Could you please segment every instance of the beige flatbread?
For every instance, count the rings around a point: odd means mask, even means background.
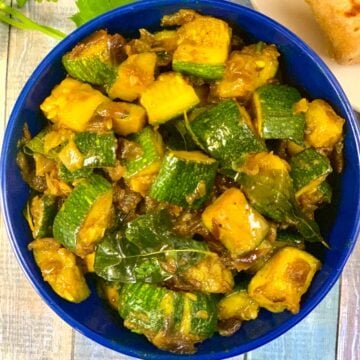
[[[336,61],[341,64],[353,64],[360,63],[360,0],[305,0],[310,6],[318,23],[328,38],[332,47],[332,52]]]

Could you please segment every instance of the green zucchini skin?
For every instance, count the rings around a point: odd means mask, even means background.
[[[58,210],[58,205],[56,197],[49,195],[42,194],[33,196],[28,202],[26,207],[25,216],[29,224],[32,231],[33,238],[35,239],[47,237],[52,237],[52,232],[53,222],[56,214]],[[35,210],[34,205],[37,209]]]
[[[83,166],[86,167],[96,168],[114,166],[116,162],[116,158],[117,140],[113,132],[100,133],[90,132],[82,132],[75,135],[75,143],[80,151],[84,157],[84,161]]]
[[[117,72],[117,68],[111,64],[103,63],[99,57],[90,58],[82,59],[81,58],[75,59],[71,59],[65,54],[62,59],[63,66],[64,66],[68,74],[77,79],[81,81],[89,83],[95,85],[102,85],[114,82],[116,78]]]
[[[145,335],[151,342],[160,331],[167,338],[167,346],[162,350],[175,350],[172,346],[172,341],[177,342],[181,338],[184,353],[194,352],[194,343],[201,341],[213,335],[216,328],[217,320],[216,303],[213,296],[201,293],[193,293],[177,292],[151,284],[139,283],[133,284],[124,284],[119,293],[119,304],[118,308],[120,316],[125,320],[125,325],[133,331]],[[183,326],[184,322],[187,322],[187,326]]]
[[[224,64],[213,65],[209,64],[198,64],[189,62],[174,60],[172,64],[172,67],[174,71],[183,73],[184,74],[196,76],[206,80],[218,80],[223,78],[225,68]]]
[[[254,94],[255,112],[259,129],[260,136],[265,139],[289,139],[299,144],[303,144],[305,124],[305,115],[302,113],[294,113],[294,105],[302,98],[298,90],[292,87],[286,85],[270,84],[269,85],[265,85],[257,89]]]
[[[82,225],[95,202],[101,196],[112,189],[111,184],[101,176],[93,173],[92,175],[78,184],[65,201],[55,217],[53,227],[53,234],[56,240],[57,240],[67,248],[75,253],[78,237],[78,233],[80,230]]]
[[[217,104],[202,111],[190,121],[187,121],[187,126],[195,141],[202,149],[214,158],[220,161],[220,168],[230,169],[234,169],[239,162],[244,154],[266,151],[266,147],[264,143],[252,130],[246,122],[244,115],[240,110],[239,106],[235,100],[226,100]]]
[[[308,148],[303,151],[295,155],[291,158],[289,163],[291,167],[290,175],[293,179],[294,189],[296,192],[300,190],[314,181],[318,179],[322,181],[325,180],[325,177],[332,172],[332,168],[329,159],[324,155],[312,148]]]
[[[137,175],[151,166],[161,162],[163,155],[163,144],[161,136],[157,131],[152,128],[153,127],[148,126],[138,133],[133,135],[128,138],[141,146],[142,155],[132,160],[127,160],[125,163],[126,171],[125,178],[130,178]]]
[[[78,44],[69,52],[62,57],[62,63],[69,75],[78,80],[95,85],[103,85],[111,83],[115,80],[117,73],[117,67],[119,60],[119,54],[118,53],[125,41],[119,34],[111,35],[104,30],[98,30],[83,41]]]
[[[70,171],[62,164],[59,165],[58,173],[59,179],[67,183],[71,183],[76,180],[82,179],[83,178],[87,178],[92,174],[93,170],[93,169],[88,167],[84,167],[74,171]]]
[[[178,154],[181,152],[169,151],[165,156],[158,174],[150,189],[149,195],[156,200],[178,205],[185,208],[195,209],[199,209],[210,196],[213,187],[218,166],[218,162],[208,157],[209,161],[201,161],[181,158]],[[190,154],[191,152],[185,152]]]

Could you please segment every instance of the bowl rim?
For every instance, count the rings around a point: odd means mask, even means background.
[[[294,33],[270,18],[248,7],[230,1],[214,0],[187,0],[183,1],[159,0],[143,0],[114,9],[91,20],[74,31],[61,41],[49,52],[32,73],[17,98],[5,129],[1,153],[0,174],[0,200],[6,231],[13,251],[25,275],[35,290],[51,309],[75,330],[98,343],[106,347],[129,356],[139,357],[139,352],[121,343],[106,338],[76,320],[54,303],[47,290],[32,279],[29,267],[21,254],[20,248],[15,238],[13,227],[10,220],[8,200],[4,194],[7,185],[6,172],[6,150],[11,142],[16,119],[31,89],[42,72],[53,60],[63,54],[63,48],[70,45],[75,39],[82,39],[101,24],[105,24],[107,20],[119,14],[124,15],[135,10],[144,10],[150,7],[157,7],[179,3],[184,7],[202,3],[208,6],[218,5],[228,10],[241,11],[273,27],[276,32],[280,31],[310,57],[312,61],[316,62],[332,84],[337,97],[343,102],[345,117],[354,136],[358,165],[360,160],[360,128],[354,113],[348,100],[338,81],[320,57]],[[338,279],[344,267],[346,262],[353,250],[360,231],[360,222],[357,221],[351,233],[351,241],[333,277],[324,283],[319,289],[317,294],[313,297],[312,302],[303,306],[298,314],[292,316],[282,324],[264,335],[252,340],[247,343],[235,346],[229,350],[206,354],[195,354],[186,356],[167,353],[149,356],[145,358],[168,359],[178,359],[182,358],[199,360],[222,359],[242,354],[266,344],[286,332],[308,315],[322,300],[328,293]],[[360,200],[359,198],[354,218],[360,219]]]

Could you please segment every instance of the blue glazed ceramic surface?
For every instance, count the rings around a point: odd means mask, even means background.
[[[4,138],[0,167],[1,185],[1,202],[9,238],[18,259],[27,276],[37,291],[52,309],[69,324],[82,333],[101,344],[122,353],[145,359],[219,359],[237,355],[251,350],[279,336],[305,317],[324,297],[338,278],[344,265],[354,246],[359,230],[359,191],[360,187],[359,140],[359,130],[356,120],[346,97],[335,79],[318,56],[314,53],[294,35],[275,22],[251,10],[232,3],[221,1],[177,1],[152,0],[140,2],[117,9],[94,20],[72,33],[51,52],[47,56],[32,75],[20,95],[12,112]],[[323,267],[316,276],[308,293],[303,298],[301,310],[296,316],[287,313],[273,314],[263,310],[258,319],[244,324],[240,331],[230,337],[221,337],[217,335],[199,345],[197,354],[186,356],[174,355],[160,351],[153,346],[142,336],[134,334],[123,328],[121,319],[110,311],[98,297],[93,283],[91,297],[81,304],[72,304],[59,298],[42,279],[40,273],[35,264],[31,252],[26,249],[32,236],[21,213],[28,196],[28,188],[22,180],[15,161],[17,141],[21,138],[22,126],[27,122],[32,133],[38,132],[43,125],[43,121],[39,106],[54,86],[64,78],[65,73],[61,63],[61,56],[83,38],[97,29],[106,28],[111,32],[119,32],[124,35],[135,36],[139,27],[154,30],[158,28],[160,17],[186,7],[190,7],[207,14],[222,18],[229,22],[234,29],[243,29],[249,40],[260,40],[277,44],[281,52],[281,66],[286,82],[295,85],[309,98],[322,98],[331,103],[339,114],[346,119],[345,170],[337,182],[333,210],[321,216],[321,229],[331,249],[327,250],[316,246],[312,249],[322,259]]]

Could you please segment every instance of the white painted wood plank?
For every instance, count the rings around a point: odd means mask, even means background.
[[[339,324],[337,358],[339,360],[344,360],[359,359],[360,355],[360,241],[358,241],[357,245],[346,266],[342,275],[341,288],[340,309]]]
[[[335,360],[336,356],[337,323],[338,317],[339,293],[339,281],[316,309],[292,329],[277,339],[262,347],[247,354],[245,360],[262,360],[266,359],[287,360]],[[356,359],[354,358],[342,358],[345,360]]]
[[[23,360],[43,359],[50,360],[54,359],[71,360],[72,354],[73,330],[49,309],[40,299],[28,282],[19,267],[10,247],[5,231],[3,221],[0,225],[0,329],[0,358],[6,360]],[[1,88],[0,101],[3,121],[1,123],[1,139],[3,135],[4,127],[13,105],[22,87],[36,66],[51,48],[55,45],[56,41],[36,32],[23,31],[12,28],[10,32],[9,46],[1,47],[0,57],[1,61],[0,84]],[[66,30],[72,27],[70,21],[66,21],[68,5],[56,10],[56,5],[49,3],[40,4],[30,1],[25,11],[34,20]],[[5,26],[0,24],[2,37],[6,35]],[[7,44],[6,40],[1,37],[0,44]],[[7,78],[2,72],[7,70]],[[6,103],[4,97],[6,84]],[[4,51],[9,47],[9,53]],[[3,65],[7,65],[7,69]]]

